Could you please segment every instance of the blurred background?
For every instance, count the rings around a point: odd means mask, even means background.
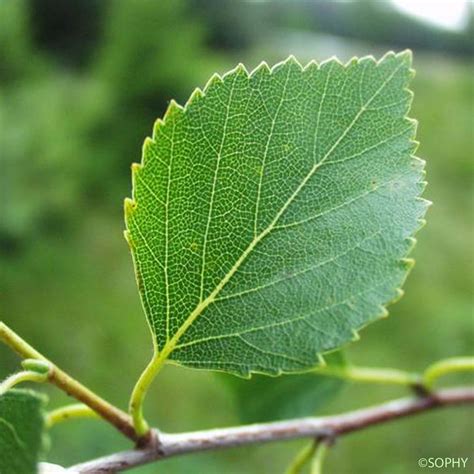
[[[346,354],[354,364],[393,367],[417,371],[438,358],[472,354],[474,346],[473,290],[473,248],[474,24],[473,5],[464,0],[411,0],[343,2],[326,1],[136,0],[0,0],[0,317],[70,373],[113,402],[125,408],[131,388],[151,355],[151,342],[135,283],[130,255],[123,237],[122,201],[130,192],[130,163],[140,160],[141,144],[172,97],[183,104],[196,86],[203,86],[214,70],[223,73],[241,61],[251,69],[264,59],[271,64],[293,53],[303,62],[336,56],[345,61],[354,55],[382,55],[386,50],[412,48],[417,75],[413,83],[415,98],[411,115],[419,120],[419,156],[427,160],[427,198],[434,202],[413,255],[418,261],[405,287],[406,296],[390,310],[390,317],[362,331],[362,340],[350,346]],[[474,464],[474,416],[467,408],[429,414],[355,434],[341,440],[328,456],[326,472],[347,474],[374,472],[393,474],[418,472],[417,461],[420,457],[469,457]],[[213,374],[169,366],[159,376],[147,400],[148,420],[165,431],[180,431],[238,424],[236,404],[225,383]],[[279,473],[303,443],[299,441],[193,455],[137,469],[136,473]],[[68,465],[130,446],[112,429],[98,421],[81,420],[54,427],[48,461]],[[402,388],[348,385],[317,413],[336,413],[405,394]],[[19,367],[17,357],[0,346],[0,379]],[[53,408],[67,401],[65,395],[46,387]]]

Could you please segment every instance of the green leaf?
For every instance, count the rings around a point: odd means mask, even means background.
[[[341,378],[320,375],[310,372],[302,374],[283,375],[277,378],[260,375],[255,375],[250,379],[237,378],[226,374],[218,374],[220,379],[225,383],[235,401],[237,412],[241,421],[245,423],[265,422],[275,420],[301,417],[313,415],[337,395],[344,386],[346,382]],[[336,352],[325,356],[326,362],[329,366],[345,366],[345,361],[342,352]]]
[[[379,63],[370,57],[350,61],[345,67],[334,58],[319,65],[312,61],[304,68],[292,57],[270,69],[264,62],[250,74],[240,65],[223,77],[214,74],[202,92],[197,88],[184,108],[172,101],[163,120],[157,120],[152,139],[145,140],[142,163],[133,165],[133,199],[125,200],[126,236],[132,251],[139,289],[157,352],[157,365],[167,360],[189,367],[227,371],[246,377],[252,372],[273,374],[308,370],[317,364],[322,353],[336,349],[356,338],[358,329],[387,314],[384,305],[398,298],[412,261],[406,259],[428,204],[419,197],[423,189],[423,161],[413,157],[416,122],[406,118],[413,94],[406,88],[412,75],[410,52],[398,54],[388,53]]]
[[[26,390],[19,390],[13,389],[0,396],[0,474],[28,474],[37,472],[38,458],[43,446],[43,440],[44,418],[43,407],[45,403],[45,398],[34,392]]]

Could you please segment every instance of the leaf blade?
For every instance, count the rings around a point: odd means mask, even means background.
[[[264,64],[250,75],[240,66],[223,77],[213,76],[203,92],[196,91],[183,109],[172,102],[163,120],[156,123],[153,139],[145,142],[142,165],[133,167],[133,200],[126,205],[127,238],[132,249],[142,299],[160,357],[188,366],[230,371],[245,376],[254,371],[270,374],[306,370],[317,363],[319,354],[342,346],[354,337],[354,332],[384,312],[382,305],[396,298],[411,262],[404,260],[427,205],[419,199],[423,186],[422,162],[412,157],[414,125],[406,116],[412,97],[406,87],[411,75],[409,56],[389,54],[378,63],[367,57],[344,66],[333,60],[318,66],[311,62],[304,70],[293,57],[269,70]],[[396,218],[401,222],[400,229],[393,225]],[[254,314],[263,322],[255,325]],[[352,290],[345,292],[340,282]]]

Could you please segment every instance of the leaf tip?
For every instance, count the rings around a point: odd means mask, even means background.
[[[412,59],[412,54],[411,50],[407,49],[397,53],[393,51],[389,51],[383,55],[377,63],[377,66],[380,66],[389,62],[391,62],[398,65],[397,68],[398,69],[404,66],[403,70],[408,70],[410,78],[415,71],[411,69]]]
[[[413,54],[412,50],[408,49],[406,49],[400,52],[395,55],[398,59],[399,58],[409,66],[411,66],[413,59]]]

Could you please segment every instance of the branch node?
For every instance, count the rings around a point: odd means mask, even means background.
[[[424,398],[431,397],[433,393],[432,392],[427,386],[423,384],[421,380],[411,384],[410,387],[414,393],[417,397]]]
[[[328,446],[332,446],[336,443],[337,439],[337,433],[335,429],[331,427],[325,427],[323,428],[322,428],[319,434],[315,437],[315,441],[318,443],[323,443],[327,445]]]
[[[138,438],[136,442],[136,449],[144,449],[149,450],[155,452],[159,454],[163,452],[162,449],[162,444],[160,438],[160,433],[158,429],[150,429],[146,434]]]

